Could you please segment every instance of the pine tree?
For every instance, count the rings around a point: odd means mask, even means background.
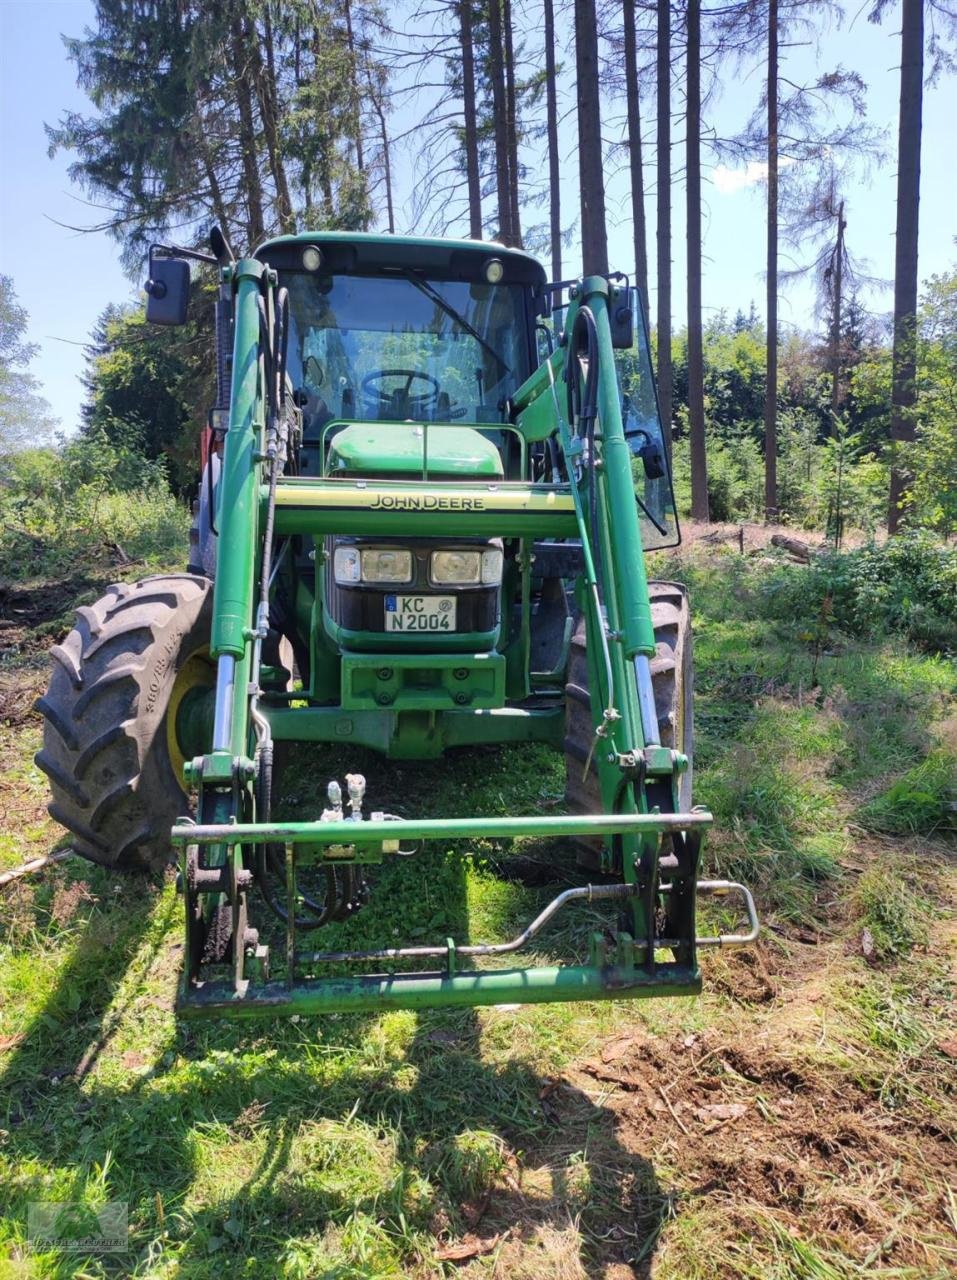
[[[686,55],[686,221],[687,255],[688,355],[688,398],[691,463],[691,513],[693,518],[707,522],[709,518],[708,480],[704,412],[704,372],[702,319],[701,176],[700,152],[701,136],[701,15],[700,0],[687,0],[686,19],[687,34]]]
[[[583,269],[585,275],[607,275],[609,271],[605,211],[603,161],[599,91],[598,45],[595,0],[575,0],[575,37],[578,107],[579,172]]]

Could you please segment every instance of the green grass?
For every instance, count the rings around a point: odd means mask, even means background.
[[[768,932],[758,953],[708,960],[702,1000],[326,1017],[273,1025],[177,1024],[170,1005],[181,962],[181,904],[172,883],[152,887],[69,860],[0,899],[0,1276],[259,1276],[380,1278],[502,1275],[562,1280],[644,1274],[654,1259],[656,1280],[849,1280],[856,1276],[942,1278],[955,1257],[939,1170],[926,1167],[929,1136],[952,1128],[945,1053],[950,988],[941,940],[949,869],[942,843],[909,844],[911,824],[892,845],[862,830],[868,805],[898,813],[892,794],[923,794],[940,755],[932,723],[952,712],[957,676],[945,662],[890,642],[843,641],[820,653],[795,624],[762,621],[760,572],[726,567],[721,558],[672,561],[666,574],[692,580],[696,618],[696,802],[712,805],[717,827],[706,843],[706,872],[738,875],[755,884]],[[576,875],[570,846],[486,841],[467,847],[440,846],[377,870],[370,905],[322,937],[332,947],[508,937]],[[457,753],[442,763],[387,764],[364,752],[295,751],[284,777],[284,814],[312,815],[328,778],[361,768],[374,806],[405,814],[554,812],[561,806],[562,764],[551,751],[535,747]],[[26,1207],[35,1200],[79,1200],[94,1208],[116,1198],[130,1207],[131,1253],[119,1257],[30,1252],[25,1242]],[[43,780],[28,762],[37,730],[32,721],[6,738],[4,862],[50,847],[59,831],[42,818]],[[790,1109],[819,1096],[812,1127],[825,1136],[840,1110],[869,1123],[867,1142],[811,1158],[798,1149]],[[536,958],[577,956],[606,915],[596,905],[559,916],[536,943]],[[745,1099],[754,1117],[708,1133],[685,1095],[706,1077],[715,1101]],[[618,1084],[585,1069],[625,1035],[643,1046]],[[497,1242],[489,1252],[455,1265],[436,1258],[436,1250],[471,1233]],[[864,928],[873,936],[878,964],[868,964],[859,950]],[[799,1198],[783,1179],[790,1168],[802,1172]]]

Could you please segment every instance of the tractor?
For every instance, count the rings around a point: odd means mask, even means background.
[[[277,236],[238,261],[217,228],[207,252],[152,246],[146,317],[157,324],[184,324],[195,259],[215,272],[216,401],[208,416],[187,571],[111,586],[52,651],[51,684],[37,703],[46,723],[37,762],[52,784],[50,811],[83,857],[116,869],[160,872],[175,856],[185,908],[185,961],[178,1006],[183,1016],[290,1016],[330,1012],[683,995],[700,991],[699,950],[754,942],[759,924],[746,886],[698,879],[703,837],[712,815],[692,805],[692,653],[687,592],[680,584],[648,580],[642,552],[679,541],[641,297],[622,274],[551,282],[532,255],[491,242],[337,232]],[[559,893],[516,939],[486,943],[405,941],[371,950],[316,950],[315,934],[363,907],[376,863],[415,852],[422,842],[566,836],[576,843],[582,882]],[[360,773],[330,780],[307,821],[277,821],[283,749],[295,742],[339,753],[361,747],[398,761],[424,761],[490,744],[550,743],[567,761],[566,813],[422,817],[381,812]],[[514,966],[511,961],[556,914],[584,903],[607,904],[608,924],[570,964]],[[705,893],[741,901],[746,930],[697,937],[696,902]]]

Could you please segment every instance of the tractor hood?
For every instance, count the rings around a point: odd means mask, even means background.
[[[494,480],[503,478],[502,460],[495,445],[477,429],[465,426],[392,422],[376,423],[348,425],[335,434],[330,445],[329,470],[330,475],[346,473],[363,476],[389,475],[395,477],[421,478],[426,468],[429,476],[464,477],[482,477]]]

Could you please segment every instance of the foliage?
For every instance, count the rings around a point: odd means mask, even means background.
[[[365,29],[376,17],[375,5],[347,8],[326,1],[289,0],[278,6],[235,0],[215,5],[167,0],[145,6],[98,0],[94,24],[81,38],[66,38],[67,51],[96,110],[91,116],[69,111],[48,131],[51,151],[66,150],[75,156],[69,173],[107,210],[101,225],[123,245],[125,265],[136,271],[150,242],[186,227],[194,240],[215,221],[243,251],[277,230],[292,231],[304,220],[309,226],[366,227],[370,217],[369,191],[380,159],[374,147],[363,157],[365,83],[374,79],[380,92],[383,82]]]
[[[136,441],[146,460],[163,461],[171,487],[180,496],[196,488],[199,466],[199,439],[207,407],[213,403],[215,370],[211,321],[213,305],[209,290],[198,284],[194,286],[186,326],[164,327],[147,324],[142,304],[108,307],[99,319],[87,352],[86,389],[82,434],[91,440],[104,435],[121,449]]]
[[[946,822],[952,804],[957,798],[957,765],[952,754],[942,750],[933,753],[860,808],[856,816],[859,823],[868,829],[889,834],[923,833],[932,834]]]
[[[163,462],[145,458],[140,437],[130,425],[116,422],[109,436],[101,425],[56,449],[25,450],[7,461],[0,499],[0,576],[15,581],[80,574],[85,567],[101,563],[120,551],[132,560],[164,565],[184,557],[187,512],[169,491]]]
[[[48,438],[55,424],[51,417],[49,404],[39,395],[39,382],[26,368],[34,358],[38,346],[24,341],[28,320],[27,311],[17,302],[12,277],[0,274],[0,457],[25,446]]]
[[[909,465],[912,477],[909,494],[918,522],[949,536],[957,530],[957,268],[947,274],[932,277],[926,286],[919,322],[918,339],[919,403],[916,444]]]
[[[957,652],[957,548],[944,546],[926,533],[901,535],[882,545],[872,544],[844,552],[830,552],[815,559],[809,566],[786,570],[769,586],[765,606],[769,617],[810,620],[820,615],[824,602],[828,601],[828,615],[835,628],[853,635],[903,634],[925,648]]]

